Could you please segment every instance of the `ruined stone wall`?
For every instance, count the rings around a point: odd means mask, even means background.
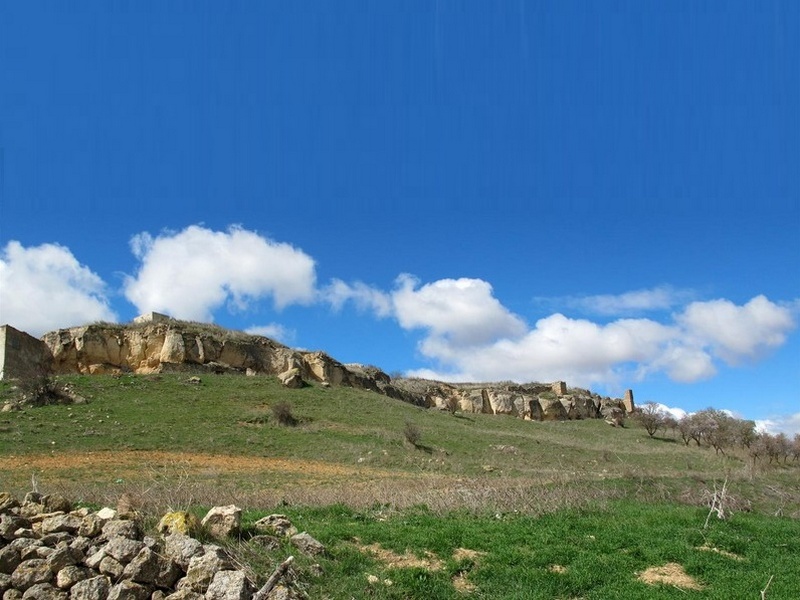
[[[50,371],[52,357],[46,345],[41,341],[8,325],[3,325],[0,329],[0,380],[11,379],[22,379],[47,375]]]

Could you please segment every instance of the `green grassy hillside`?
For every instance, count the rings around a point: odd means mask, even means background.
[[[0,414],[0,489],[21,496],[33,486],[92,505],[112,504],[125,492],[151,523],[167,508],[189,509],[200,514],[211,505],[234,503],[246,509],[243,537],[228,544],[259,582],[294,549],[285,541],[269,552],[249,541],[252,523],[269,512],[283,512],[327,546],[323,557],[297,556],[297,571],[311,598],[570,598],[745,598],[762,596],[771,599],[800,597],[800,464],[753,463],[744,453],[715,454],[710,448],[685,445],[670,434],[652,437],[632,422],[615,429],[598,420],[540,423],[509,417],[424,410],[372,392],[312,386],[297,390],[284,389],[274,378],[209,375],[194,385],[184,373],[153,376],[65,376],[58,379],[88,401],[82,404],[43,406]],[[716,491],[727,519],[710,516],[708,503]],[[0,403],[18,392],[7,383],[0,384]],[[275,408],[283,403],[283,413],[294,425],[280,425]],[[406,433],[409,428],[420,436],[411,444]]]

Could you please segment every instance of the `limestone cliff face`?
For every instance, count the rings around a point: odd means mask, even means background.
[[[501,415],[540,421],[595,418],[604,418],[617,424],[632,410],[632,392],[629,400],[603,398],[587,390],[567,388],[564,382],[519,385],[511,383],[479,384],[457,384],[402,378],[392,379],[376,367],[354,364],[344,365],[322,352],[309,352],[294,350],[268,338],[227,330],[211,325],[177,321],[166,318],[124,325],[96,324],[54,331],[41,338],[52,356],[52,373],[114,373],[123,372],[144,374],[168,371],[193,371],[245,373],[255,375],[285,375],[291,372],[301,386],[303,380],[370,390],[420,406],[442,410]]]

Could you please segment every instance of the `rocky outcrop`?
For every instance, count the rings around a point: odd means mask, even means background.
[[[265,337],[227,330],[213,325],[173,320],[163,315],[146,315],[129,325],[96,324],[59,330],[46,334],[42,339],[48,358],[44,361],[51,373],[143,373],[187,371],[277,376],[286,387],[300,388],[308,383],[352,387],[376,392],[414,405],[455,412],[505,415],[539,421],[596,418],[609,418],[617,425],[633,408],[633,395],[629,389],[624,400],[603,398],[587,390],[567,387],[566,382],[516,384],[512,383],[456,384],[405,378],[393,379],[375,366],[356,364],[343,364],[323,352],[295,350]]]
[[[295,586],[293,571],[284,568],[279,579],[263,594],[236,561],[220,546],[200,541],[182,533],[165,531],[159,538],[145,536],[138,522],[124,519],[110,509],[93,512],[85,508],[73,510],[68,501],[58,496],[45,496],[31,492],[20,502],[8,493],[0,493],[0,597],[5,599],[90,600],[120,599],[165,600],[191,599],[202,600],[249,600],[257,596],[268,599],[285,598],[295,599],[308,597]],[[213,508],[204,520],[211,535],[238,534],[240,509],[230,506]],[[291,538],[291,544],[306,554],[317,555],[325,552],[325,547],[305,532]]]

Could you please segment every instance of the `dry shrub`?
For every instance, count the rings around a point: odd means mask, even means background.
[[[417,425],[410,421],[406,421],[403,432],[404,438],[411,444],[416,447],[421,443],[422,437],[422,431]]]
[[[273,418],[279,425],[286,426],[295,426],[299,423],[297,419],[293,414],[293,410],[291,404],[286,401],[280,401],[272,405],[271,409]]]

